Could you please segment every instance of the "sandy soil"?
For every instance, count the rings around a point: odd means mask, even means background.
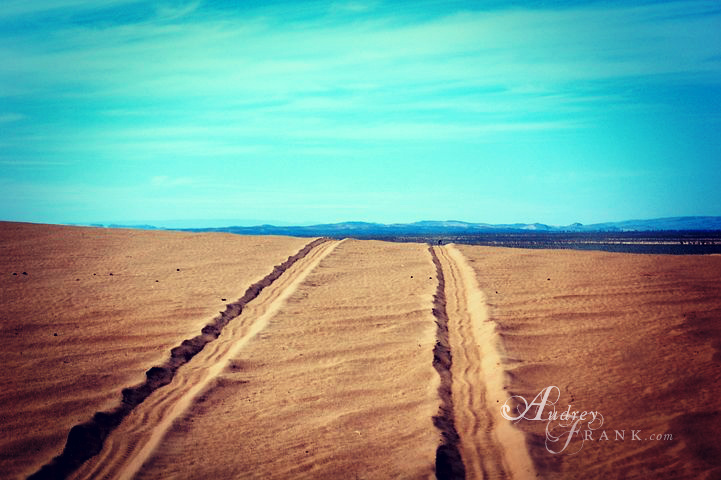
[[[270,323],[236,355],[225,370],[174,427],[137,478],[431,478],[439,434],[431,421],[437,411],[438,376],[432,366],[435,326],[429,306],[435,286],[434,272],[425,246],[346,240],[336,247],[298,287]],[[202,455],[188,456],[186,452],[202,450]]]
[[[284,237],[243,237],[226,234],[193,234],[0,223],[0,363],[4,367],[0,372],[0,478],[23,478],[61,452],[70,428],[91,418],[95,412],[113,408],[120,400],[120,389],[143,382],[146,370],[166,360],[172,347],[195,335],[229,302],[238,299],[248,287],[306,244],[310,240]]]
[[[565,451],[552,455],[546,448],[545,422],[522,420],[516,425],[529,435],[529,450],[541,478],[689,478],[721,478],[721,342],[721,256],[661,256],[551,250],[525,250],[458,246],[477,273],[478,284],[487,295],[490,318],[497,323],[510,375],[510,393],[522,396],[530,403],[545,386],[559,387],[557,410],[596,411],[603,415],[604,425],[594,424],[590,438],[582,443],[585,433],[577,435]],[[650,440],[657,434],[672,434],[673,440]],[[567,436],[559,443],[550,443],[552,450],[559,451]],[[626,431],[622,441],[614,431]],[[535,418],[536,408],[526,416]],[[609,440],[601,438],[605,429]]]
[[[70,478],[434,478],[620,478],[721,478],[721,368],[721,256],[662,256],[458,246],[434,246],[350,240],[313,242],[309,239],[95,229],[0,223],[0,358],[5,368],[0,372],[0,478],[24,478],[61,452],[70,428],[118,405],[136,398],[140,391],[126,389],[166,377],[168,368],[147,369],[166,363],[173,348],[203,332],[211,337],[202,350],[180,363],[166,382],[147,391],[105,441],[104,449],[74,472]],[[590,412],[568,443],[559,420],[549,423],[560,442],[548,442],[547,419],[532,420],[540,409],[533,407],[515,424],[501,415],[517,415],[522,402],[533,402],[542,390],[550,394],[542,416],[552,411]],[[219,334],[205,328],[223,308],[228,320]]]

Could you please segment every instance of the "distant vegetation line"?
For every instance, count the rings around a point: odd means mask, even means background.
[[[721,253],[721,216],[689,216],[646,220],[634,220],[586,225],[576,223],[566,226],[550,226],[543,224],[491,224],[454,221],[425,221],[406,224],[385,224],[362,222],[348,222],[307,226],[279,226],[271,225],[173,229],[194,232],[225,232],[247,235],[280,235],[285,236],[372,239],[397,242],[450,243],[522,248],[557,248],[657,254],[704,254]],[[156,229],[151,225],[96,225],[100,227]]]
[[[192,231],[221,231],[244,234],[261,235],[267,234],[301,236],[348,236],[353,237],[386,235],[395,236],[424,235],[463,235],[487,233],[549,233],[558,232],[562,233],[625,232],[658,232],[662,231],[681,232],[697,231],[710,232],[721,232],[721,216],[685,216],[643,220],[632,220],[585,225],[578,223],[562,226],[554,226],[538,223],[491,224],[456,221],[423,221],[412,223],[399,223],[387,224],[363,222],[346,222],[305,226],[281,226],[273,225],[239,226],[180,228],[174,227],[169,229]],[[157,229],[162,227],[145,224],[84,224],[89,226],[119,228]]]

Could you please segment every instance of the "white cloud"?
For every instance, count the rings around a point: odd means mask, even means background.
[[[168,21],[171,20],[178,20],[191,14],[197,10],[201,3],[200,1],[195,1],[193,2],[188,2],[184,4],[166,4],[159,2],[155,4],[156,11],[160,20]]]
[[[180,177],[175,177],[175,178],[166,176],[155,176],[151,178],[150,183],[153,187],[183,187],[192,185],[197,182],[190,178]]]
[[[0,113],[0,123],[6,123],[15,122],[23,120],[27,118],[26,115],[15,113]]]
[[[18,159],[10,159],[0,158],[0,165],[11,167],[51,167],[66,166],[71,164],[71,162],[63,161],[40,160]]]

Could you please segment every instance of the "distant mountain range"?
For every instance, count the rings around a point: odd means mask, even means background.
[[[680,231],[721,231],[721,216],[686,216],[644,220],[633,220],[585,225],[577,223],[565,226],[554,226],[537,223],[529,224],[520,223],[503,224],[472,223],[460,221],[423,221],[406,224],[387,224],[360,222],[347,222],[306,226],[277,226],[273,225],[245,226],[232,226],[217,228],[195,228],[182,230],[201,232],[227,232],[251,235],[325,236],[337,237],[341,236],[360,237],[441,235],[462,235],[492,233],[511,233],[596,232]]]

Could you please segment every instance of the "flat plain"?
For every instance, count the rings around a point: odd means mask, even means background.
[[[721,255],[676,256],[407,243],[109,229],[0,223],[0,432],[0,478],[377,478],[721,478],[721,368]],[[568,410],[603,415],[603,423],[578,422],[579,432],[564,438],[564,427],[552,422],[560,442],[548,441],[546,414]],[[500,414],[505,403],[511,415],[549,386],[551,394],[539,417],[511,422]]]

